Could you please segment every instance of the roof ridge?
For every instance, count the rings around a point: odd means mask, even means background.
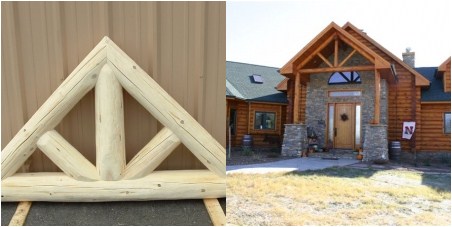
[[[273,68],[279,70],[279,69],[278,67],[268,66],[255,64],[249,63],[240,62],[232,61],[225,61],[228,62],[232,63],[243,64],[257,66],[269,68]]]

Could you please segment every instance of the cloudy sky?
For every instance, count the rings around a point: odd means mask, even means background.
[[[380,0],[376,1],[348,0],[303,0],[301,1],[277,1],[227,2],[227,60],[277,67],[281,67],[330,23],[335,21],[340,27],[348,21],[364,31],[375,40],[399,58],[408,46],[416,53],[416,67],[438,66],[451,55],[452,34],[452,25],[451,0],[424,1],[416,0]]]

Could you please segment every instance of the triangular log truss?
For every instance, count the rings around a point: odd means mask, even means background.
[[[214,198],[225,197],[225,149],[182,107],[143,70],[106,36],[88,55],[38,110],[2,151],[2,201],[77,201],[82,202],[105,201],[179,199]],[[64,117],[90,89],[95,89],[96,153],[96,166],[92,164],[58,133],[54,129]],[[150,142],[142,148],[130,162],[126,164],[125,153],[124,117],[122,87],[165,126]],[[207,170],[188,170],[154,171],[159,165],[181,142],[209,169]],[[16,173],[23,163],[27,160],[38,146],[64,173]]]

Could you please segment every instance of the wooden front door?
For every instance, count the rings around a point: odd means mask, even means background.
[[[350,149],[354,149],[354,118],[355,120],[354,111],[354,104],[347,104],[337,103],[335,106],[335,120],[334,118],[335,131],[334,146],[335,148]]]

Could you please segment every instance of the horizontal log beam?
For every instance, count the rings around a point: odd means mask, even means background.
[[[221,198],[226,196],[225,183],[225,178],[220,178],[213,173],[207,170],[176,170],[172,171],[156,171],[143,178],[134,180],[102,181],[87,182],[74,180],[63,173],[18,173],[2,181],[2,202],[24,201],[78,202],[128,201],[161,200],[196,199],[213,198]]]
[[[358,71],[371,71],[375,70],[375,67],[372,65],[368,65],[370,66],[360,66],[342,67],[324,68],[303,69],[300,69],[299,72],[302,73],[306,74],[307,73],[314,73],[333,72],[339,72]]]
[[[53,130],[46,133],[38,140],[37,145],[44,154],[55,164],[64,172],[69,176],[77,180],[84,181],[94,181],[99,180],[99,176],[97,172],[96,167],[89,161],[57,132]]]
[[[146,176],[157,168],[165,158],[167,158],[171,153],[181,142],[173,132],[165,127],[160,132],[156,134],[150,142],[138,152],[135,156],[127,165],[124,172],[124,179],[135,179]]]

